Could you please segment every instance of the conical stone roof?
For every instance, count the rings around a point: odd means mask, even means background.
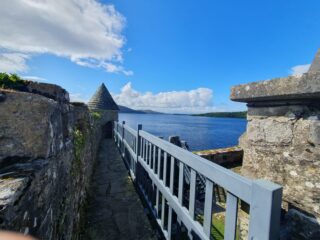
[[[103,82],[100,87],[97,90],[88,103],[88,105],[89,109],[96,110],[119,110],[118,106],[117,105],[113,99],[111,95],[104,84]]]
[[[318,49],[318,50],[315,57],[314,58],[314,59],[309,69],[309,72],[320,72],[320,49]]]

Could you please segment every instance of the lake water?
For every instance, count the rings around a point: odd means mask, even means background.
[[[191,151],[228,147],[233,146],[238,144],[238,139],[242,134],[245,131],[247,122],[245,119],[229,118],[219,118],[203,117],[183,115],[155,114],[139,114],[119,113],[119,121],[124,121],[132,128],[137,129],[137,124],[142,124],[142,129],[154,135],[163,137],[167,140],[169,136],[180,136],[180,139],[187,141]]]

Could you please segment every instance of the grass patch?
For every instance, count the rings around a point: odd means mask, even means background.
[[[224,238],[225,222],[225,218],[224,214],[213,214],[212,218],[211,235],[211,239],[218,240],[223,240]],[[199,221],[202,225],[203,223],[203,215],[198,215],[197,217],[197,221]],[[239,240],[239,228],[237,225],[236,234],[236,240]]]

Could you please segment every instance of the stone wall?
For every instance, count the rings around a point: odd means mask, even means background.
[[[120,111],[116,110],[107,110],[109,111],[104,110],[100,110],[101,115],[102,113],[102,117],[101,121],[106,123],[110,121],[117,121],[118,119],[118,112]]]
[[[243,157],[243,151],[241,147],[235,146],[236,147],[231,147],[218,149],[206,150],[199,151],[193,152],[196,154],[215,163],[225,167],[228,168],[236,167],[237,166],[241,166]]]
[[[320,235],[320,122],[320,74],[311,72],[302,75],[283,78],[237,86],[232,89],[231,99],[248,103],[248,119],[247,130],[240,140],[240,145],[244,151],[242,174],[255,179],[262,178],[270,180],[283,186],[283,203],[284,217],[282,221],[283,226],[281,232],[282,239],[317,239]]]
[[[13,230],[32,235],[40,239],[78,239],[78,235],[81,230],[81,213],[86,201],[86,194],[101,135],[101,127],[102,121],[99,116],[93,117],[84,104],[73,104],[69,102],[68,92],[55,85],[33,83],[28,85],[28,91],[24,92],[0,89],[0,215],[0,225],[1,229]]]

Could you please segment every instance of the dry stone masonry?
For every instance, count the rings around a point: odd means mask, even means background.
[[[319,50],[309,71],[301,76],[292,76],[285,78],[280,78],[237,86],[232,88],[231,99],[235,101],[246,102],[248,107],[248,121],[247,130],[240,140],[240,145],[244,151],[242,174],[252,178],[264,178],[284,186],[283,197],[283,207],[285,215],[283,220],[282,239],[319,239],[320,233],[320,109],[320,50]]]
[[[48,84],[29,82],[22,92],[14,89],[0,89],[0,216],[0,229],[8,229],[30,234],[40,239],[78,239],[82,224],[81,219],[82,211],[86,203],[86,197],[94,162],[101,137],[101,128],[106,122],[118,119],[116,113],[106,116],[102,113],[90,112],[87,106],[81,103],[70,103],[68,93],[59,86]]]

